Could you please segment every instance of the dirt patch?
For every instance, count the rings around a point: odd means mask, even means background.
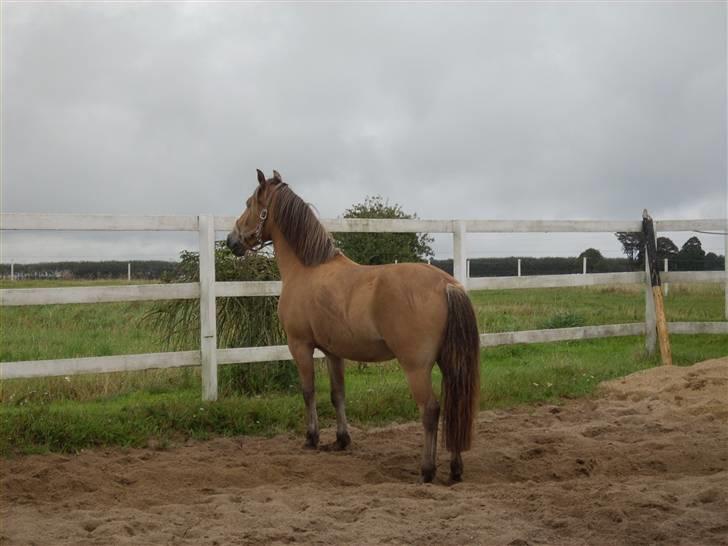
[[[464,455],[465,481],[452,487],[444,484],[416,485],[422,428],[416,423],[368,431],[352,430],[353,450],[342,453],[302,450],[302,437],[216,439],[163,451],[143,449],[87,451],[75,456],[31,456],[3,461],[1,544],[139,544],[378,543],[447,544],[477,543],[510,545],[545,544],[728,544],[728,357],[683,368],[657,368],[604,384],[597,399],[571,401],[559,406],[542,406],[480,413],[476,447]],[[439,480],[447,477],[448,458],[441,452]],[[323,431],[322,441],[334,441],[334,431]]]

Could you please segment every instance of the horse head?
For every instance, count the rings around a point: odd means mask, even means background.
[[[258,169],[257,174],[258,184],[253,193],[246,201],[246,208],[236,221],[232,231],[227,235],[227,245],[236,256],[242,256],[248,251],[258,250],[271,241],[270,231],[267,220],[275,192],[283,183],[281,175],[277,171],[273,170],[273,178],[266,179],[264,173]]]

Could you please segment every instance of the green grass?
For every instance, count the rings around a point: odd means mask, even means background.
[[[0,454],[58,451],[73,452],[87,447],[111,445],[142,446],[150,443],[161,447],[183,439],[236,434],[270,434],[303,430],[303,402],[297,393],[274,393],[250,398],[223,391],[219,402],[201,403],[199,372],[190,368],[127,373],[4,381],[0,395]],[[641,336],[583,341],[487,348],[482,351],[482,408],[505,407],[589,395],[600,381],[621,376],[656,365],[657,358],[645,356]],[[2,361],[161,351],[163,346],[140,320],[149,303],[129,303],[1,308],[0,313],[0,354]],[[472,293],[483,332],[642,321],[644,313],[644,289],[627,287],[493,291]],[[347,370],[347,412],[353,425],[368,426],[415,419],[417,413],[402,373],[395,363],[362,367],[351,365]],[[672,286],[667,303],[668,320],[723,321],[723,290],[716,285],[689,287]],[[679,366],[728,354],[728,336],[672,336],[674,360]],[[317,376],[318,405],[322,427],[334,423],[334,413],[329,400],[325,367],[319,364]],[[433,381],[439,385],[437,369]]]
[[[624,285],[613,287],[556,288],[546,289],[480,291],[471,293],[471,298],[476,306],[481,332],[493,332],[575,326],[643,322],[645,309],[644,288],[639,286]],[[724,307],[723,289],[718,285],[671,285],[669,295],[665,300],[668,321],[724,321]],[[557,317],[568,317],[565,323]]]

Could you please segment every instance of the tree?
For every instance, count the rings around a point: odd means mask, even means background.
[[[602,260],[603,256],[600,251],[594,248],[588,248],[579,255],[580,259],[586,258],[590,261],[595,261]]]
[[[430,245],[434,240],[430,235],[413,233],[337,233],[335,237],[336,243],[346,256],[358,263],[372,265],[399,262],[421,262],[434,255]],[[408,219],[417,218],[416,214],[405,213],[399,204],[391,204],[381,196],[365,197],[364,202],[355,204],[344,212],[344,218],[371,218],[394,219]]]
[[[622,245],[623,251],[632,265],[642,265],[644,262],[644,240],[642,232],[616,232],[616,236]]]
[[[708,252],[705,257],[704,264],[704,269],[713,271],[724,270],[724,257],[718,255],[712,252]]]
[[[703,268],[706,254],[698,237],[693,236],[684,243],[677,255],[678,262],[681,264],[681,268],[685,270],[691,269],[694,270],[702,270]]]
[[[678,254],[678,247],[670,238],[666,237],[658,237],[656,246],[657,254],[658,259],[674,259]]]

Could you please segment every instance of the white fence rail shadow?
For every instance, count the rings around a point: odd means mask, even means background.
[[[0,217],[0,230],[138,231],[197,231],[199,235],[200,283],[154,284],[123,286],[11,289],[0,289],[0,306],[12,306],[184,299],[199,299],[201,308],[200,350],[100,357],[8,362],[0,362],[0,379],[37,377],[195,366],[202,366],[202,397],[206,400],[217,399],[217,367],[222,364],[259,362],[292,359],[287,346],[252,347],[217,349],[215,299],[221,297],[277,296],[281,290],[281,281],[216,282],[214,267],[215,231],[228,231],[236,218],[220,216],[142,216],[3,213]],[[569,287],[644,283],[647,295],[652,295],[648,277],[644,272],[551,275],[472,278],[467,275],[466,237],[468,233],[554,233],[642,231],[641,221],[547,220],[443,220],[330,219],[321,221],[331,232],[414,232],[449,233],[453,235],[454,275],[468,290]],[[646,321],[638,323],[480,334],[482,347],[522,343],[535,343],[623,336],[645,335],[647,351],[655,351],[655,324],[650,299],[646,297]],[[726,231],[726,219],[703,219],[699,220],[666,220],[654,222],[657,231]],[[725,271],[662,273],[664,282],[693,283],[723,283],[728,289],[728,262]],[[671,334],[728,334],[728,322],[679,322],[668,324]],[[728,320],[728,290],[726,290],[726,316]]]

